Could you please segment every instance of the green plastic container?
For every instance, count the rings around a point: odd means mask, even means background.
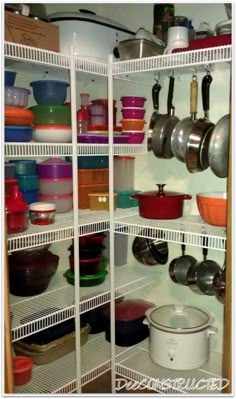
[[[34,124],[37,125],[45,125],[49,124],[62,125],[71,125],[71,108],[63,105],[36,105],[29,108],[34,114],[35,118],[35,120]]]
[[[119,191],[115,193],[119,194],[117,196],[117,208],[127,209],[126,208],[138,207],[138,200],[136,199],[132,199],[131,196],[133,194],[138,193],[141,191],[139,190],[133,190],[129,191]]]
[[[80,276],[80,286],[83,287],[95,286],[100,284],[104,282],[107,274],[108,274],[107,270],[101,270],[101,271],[95,274],[91,275],[86,275]],[[64,274],[69,284],[74,285],[74,274],[69,268]]]

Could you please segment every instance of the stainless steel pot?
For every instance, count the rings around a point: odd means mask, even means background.
[[[224,178],[228,177],[228,156],[229,148],[228,150],[229,142],[230,116],[229,113],[228,115],[223,116],[217,123],[214,128],[210,138],[208,150],[209,164],[212,171],[217,177]]]
[[[161,239],[151,239],[143,237],[135,237],[132,247],[132,252],[136,260],[141,263],[145,265],[151,266],[159,264],[166,264],[168,260],[169,251],[168,250],[168,246],[167,242],[166,242]],[[139,234],[146,235],[145,230]]]

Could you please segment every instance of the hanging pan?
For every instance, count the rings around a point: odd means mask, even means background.
[[[191,84],[190,85],[190,116],[183,119],[177,123],[172,133],[171,138],[171,145],[172,151],[175,157],[181,162],[185,162],[186,158],[186,153],[187,141],[192,128],[196,120],[197,107],[198,95],[198,84],[196,75],[193,75]]]
[[[223,116],[217,123],[214,128],[213,132],[212,132],[209,144],[208,153],[210,167],[212,171],[217,177],[224,178],[228,177],[228,156],[229,136],[230,118],[230,114]]]
[[[156,81],[156,82],[152,88],[152,98],[154,111],[153,112],[150,120],[148,134],[147,143],[147,147],[148,151],[151,151],[152,149],[152,140],[153,130],[157,120],[163,116],[162,114],[159,114],[159,95],[161,88],[161,84],[160,86],[159,81]]]
[[[212,77],[209,72],[203,77],[202,83],[202,100],[204,113],[204,117],[199,119],[194,123],[190,133],[187,141],[186,154],[186,165],[189,172],[193,173],[197,172],[202,171],[208,168],[209,164],[208,153],[208,148],[210,139],[213,129],[215,125],[209,121],[209,105],[210,85],[212,81]]]
[[[153,130],[152,141],[152,146],[153,152],[157,158],[162,158],[169,159],[174,156],[172,151],[171,144],[171,139],[172,131],[179,121],[179,119],[174,115],[175,111],[175,108],[172,103],[174,90],[174,84],[175,78],[171,75],[169,79],[169,84],[167,104],[167,114],[163,115],[163,117],[157,119]]]

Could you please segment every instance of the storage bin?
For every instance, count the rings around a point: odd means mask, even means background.
[[[33,203],[34,202],[38,202],[39,197],[39,193],[38,190],[33,190],[31,191],[22,191],[22,195],[24,200],[29,204]]]
[[[32,160],[13,160],[15,161],[10,161],[10,163],[14,163],[15,165],[16,171],[16,175],[36,175],[36,161]]]
[[[39,179],[39,190],[40,194],[45,195],[65,195],[72,194],[73,190],[73,183],[72,178],[64,178],[60,179]]]
[[[15,163],[5,162],[4,166],[5,168],[5,173],[4,178],[7,179],[14,179],[15,177],[15,172],[16,168]]]
[[[75,338],[76,334],[74,331],[70,333],[47,344],[42,345],[34,344],[28,344],[22,341],[14,342],[14,349],[17,354],[26,354],[32,358],[34,364],[41,365],[50,363],[71,352],[75,349]],[[91,327],[87,324],[80,329],[80,338],[81,346],[87,342],[88,336]]]
[[[131,190],[127,191],[123,191],[117,192],[117,208],[121,208],[124,209],[134,207],[138,207],[138,200],[136,199],[132,199],[131,196],[133,194],[138,193],[141,191],[139,190]]]
[[[16,176],[20,190],[21,191],[25,192],[26,191],[31,191],[38,190],[39,186],[38,175],[16,175]]]
[[[78,173],[79,185],[84,185],[103,184],[109,184],[109,169],[105,169],[99,168],[101,169],[78,169]]]
[[[119,191],[123,191],[134,190],[134,173],[135,157],[114,157],[114,189],[116,192]]]
[[[40,195],[39,197],[39,201],[55,204],[56,208],[56,213],[65,213],[71,211],[73,207],[73,195],[71,194],[69,195],[58,196]]]
[[[89,209],[93,211],[99,211],[104,210],[109,211],[109,193],[107,192],[98,192],[96,193],[89,193]],[[113,194],[114,198],[114,211],[116,208],[116,202],[117,194],[115,193]]]
[[[95,185],[79,185],[78,189],[79,201],[79,209],[89,209],[89,196],[87,196],[91,193],[97,192],[101,192],[108,191],[109,187],[109,185],[107,184],[97,184]]]

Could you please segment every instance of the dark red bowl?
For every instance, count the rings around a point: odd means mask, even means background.
[[[99,256],[95,258],[85,259],[80,259],[79,266],[80,271],[80,275],[92,275],[98,273],[102,268],[102,256]],[[69,257],[70,268],[73,272],[74,270],[74,258],[71,254]]]

